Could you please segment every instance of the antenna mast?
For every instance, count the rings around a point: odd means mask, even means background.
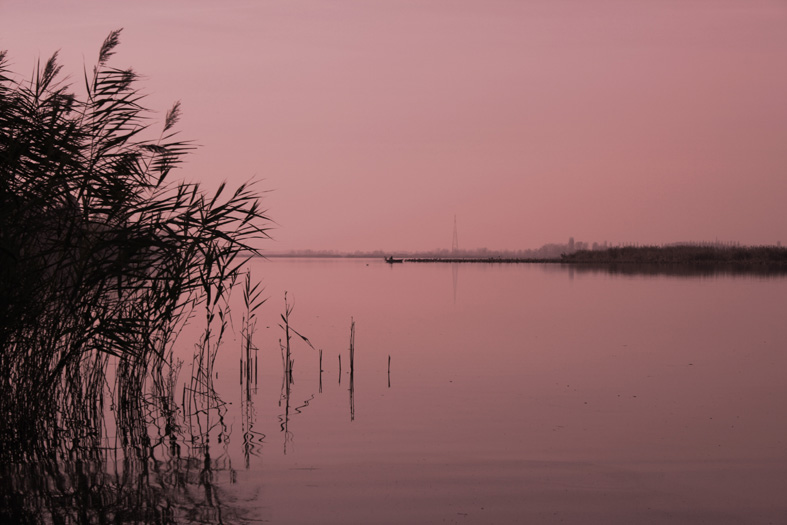
[[[452,253],[455,254],[459,251],[458,237],[457,224],[456,219],[456,215],[454,215],[453,241],[452,242]]]

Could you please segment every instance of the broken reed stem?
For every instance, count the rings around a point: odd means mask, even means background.
[[[349,358],[350,356],[350,382],[349,386],[350,406],[350,411],[351,421],[354,421],[355,412],[354,395],[354,357],[355,347],[354,343],[355,337],[355,323],[353,318],[351,318],[350,337]]]

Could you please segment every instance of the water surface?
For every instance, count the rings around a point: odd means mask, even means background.
[[[250,268],[266,287],[254,337],[257,361],[243,369],[240,290],[234,291],[231,322],[212,372],[216,390],[224,403],[190,418],[177,445],[153,428],[153,455],[140,461],[66,461],[60,472],[12,476],[17,492],[36,494],[39,504],[71,509],[72,521],[102,519],[95,509],[117,507],[111,518],[122,522],[289,523],[787,523],[784,489],[787,485],[787,327],[787,278],[770,275],[662,274],[651,270],[616,272],[537,264],[386,264],[380,259],[254,259]],[[291,341],[293,364],[292,381],[285,380],[280,347],[285,290],[292,309],[291,326],[311,341],[313,349],[296,337]],[[179,387],[190,374],[191,355],[202,326],[198,314],[180,338],[178,353],[184,361]],[[355,363],[351,378],[348,350],[351,320],[355,321]],[[57,498],[46,498],[47,484],[60,488]]]

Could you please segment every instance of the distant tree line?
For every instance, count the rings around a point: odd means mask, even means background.
[[[727,264],[750,265],[787,265],[787,248],[776,246],[755,246],[747,247],[737,246],[701,245],[681,244],[677,245],[662,246],[616,247],[601,251],[584,250],[565,255],[561,260],[572,263],[645,263],[652,264]]]

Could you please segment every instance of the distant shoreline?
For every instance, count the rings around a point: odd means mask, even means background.
[[[403,258],[403,262],[412,263],[476,263],[499,264],[532,264],[546,263],[548,264],[561,263],[566,262],[562,259],[550,258],[541,259],[531,258],[508,258],[502,257],[480,258],[419,258]]]
[[[725,247],[683,245],[679,246],[667,246],[619,247],[602,250],[581,250],[555,258],[542,259],[493,257],[489,258],[404,258],[404,262],[483,263],[538,263],[576,265],[671,265],[718,265],[742,267],[787,267],[787,248],[772,246],[740,247]]]
[[[499,264],[556,264],[579,265],[639,264],[662,265],[725,265],[741,267],[753,267],[766,266],[787,268],[787,248],[779,246],[721,246],[677,245],[669,246],[614,247],[602,250],[580,250],[572,253],[550,258],[524,258],[497,256],[485,257],[416,256],[394,255],[394,262],[419,263],[464,263]],[[378,253],[366,254],[313,253],[308,254],[291,253],[293,254],[263,254],[268,258],[328,258],[387,259],[387,257]]]

